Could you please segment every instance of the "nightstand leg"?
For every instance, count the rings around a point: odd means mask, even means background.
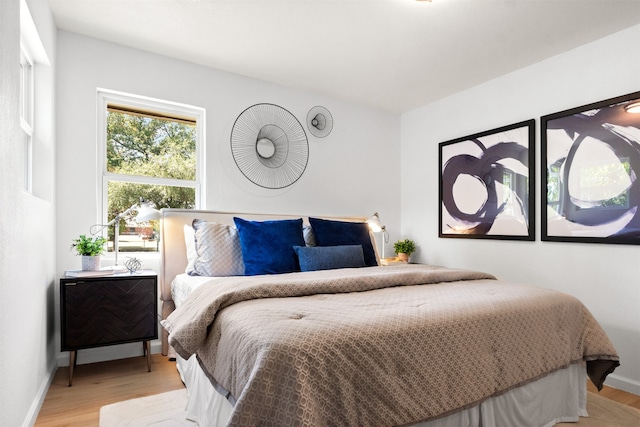
[[[77,352],[75,350],[71,350],[69,355],[70,359],[69,360],[69,387],[71,387],[72,386],[73,374],[76,361]]]
[[[151,363],[150,344],[150,340],[149,342],[148,340],[143,342],[143,352],[146,356],[147,360],[148,372],[151,372]]]

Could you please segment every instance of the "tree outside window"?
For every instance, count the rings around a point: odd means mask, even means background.
[[[103,180],[107,196],[107,222],[133,205],[139,203],[141,198],[154,204],[156,209],[167,208],[193,209],[197,207],[197,191],[199,187],[198,172],[198,141],[197,134],[198,128],[196,119],[170,115],[160,111],[124,107],[107,103],[106,114],[106,164]],[[131,216],[120,221],[119,244],[119,252],[159,251],[159,222],[155,220],[140,224],[135,222],[135,211]],[[109,243],[108,250],[113,252],[114,227],[110,227],[108,234]]]

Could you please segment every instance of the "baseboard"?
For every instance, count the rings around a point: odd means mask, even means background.
[[[43,404],[50,386],[52,383],[58,367],[56,360],[53,360],[48,369],[48,372],[41,384],[28,412],[23,424],[23,427],[30,427],[35,425],[38,415]]]
[[[76,364],[80,365],[121,359],[133,357],[142,356],[143,352],[142,342],[100,347],[78,350],[76,358]],[[69,366],[69,352],[63,352],[58,354],[57,361],[57,366]],[[153,340],[151,343],[151,354],[161,353],[161,340]]]
[[[640,382],[614,374],[609,374],[604,384],[610,387],[621,390],[640,396]]]

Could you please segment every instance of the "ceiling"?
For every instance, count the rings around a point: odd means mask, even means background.
[[[634,25],[640,23],[640,0],[435,0],[431,1],[396,0],[48,0],[58,28],[305,91],[325,95],[394,113],[402,113]]]

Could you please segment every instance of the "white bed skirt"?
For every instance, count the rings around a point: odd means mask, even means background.
[[[584,364],[574,364],[569,367],[501,395],[489,399],[476,406],[439,419],[415,424],[414,427],[469,427],[492,426],[550,427],[561,422],[577,422],[580,416],[587,416],[586,407],[587,396],[586,385],[586,369]],[[216,391],[200,368],[194,355],[188,361],[176,356],[177,367],[188,391],[187,418],[198,423],[201,427],[224,427],[234,407]]]

